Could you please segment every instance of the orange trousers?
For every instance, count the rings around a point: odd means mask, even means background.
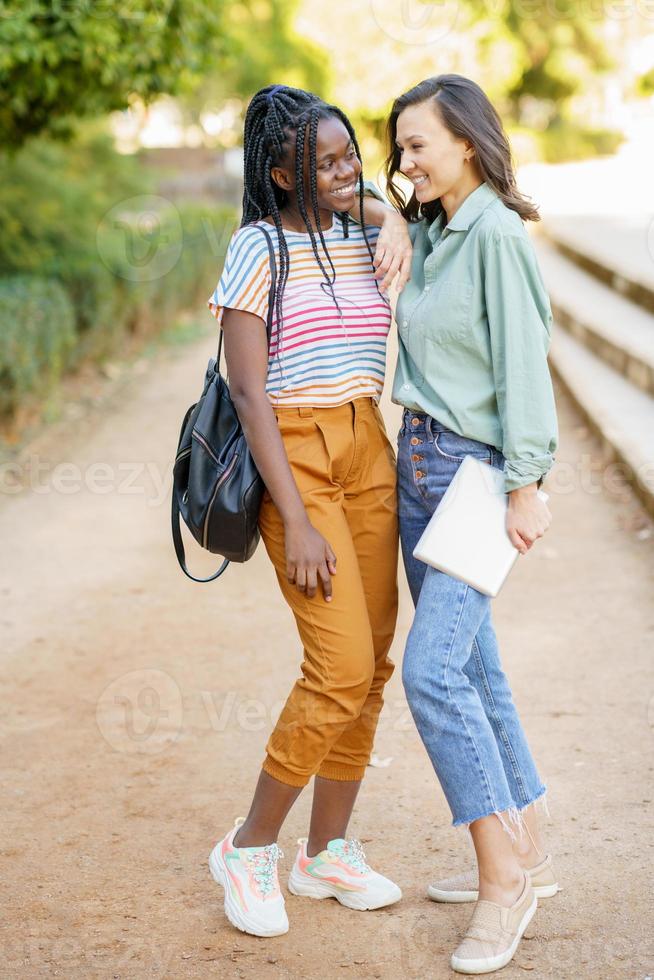
[[[326,603],[319,580],[316,596],[308,598],[287,580],[283,521],[268,492],[264,493],[259,524],[264,544],[275,568],[281,590],[294,615],[304,651],[300,677],[295,683],[267,745],[263,769],[277,780],[292,786],[304,786],[314,774],[334,780],[360,780],[369,760],[386,682],[395,668],[388,655],[396,624],[398,543],[395,454],[387,436],[380,411],[372,398],[359,398],[338,407],[274,407],[292,472],[312,524],[330,544],[337,558],[336,573],[332,578],[333,599]]]

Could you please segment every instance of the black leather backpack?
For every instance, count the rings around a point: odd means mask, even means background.
[[[259,540],[258,518],[264,485],[247,446],[242,428],[226,382],[219,372],[223,338],[221,328],[217,356],[209,360],[201,398],[187,410],[182,424],[173,470],[172,507],[171,517],[173,541],[179,565],[188,577],[197,582],[211,582],[222,574],[230,562],[245,562],[253,555]],[[224,558],[219,570],[208,578],[197,578],[190,573],[187,567],[180,525],[180,514],[195,539],[203,548]],[[276,274],[275,254],[271,238],[266,230],[258,226],[267,241],[271,272],[267,327],[268,346],[270,346]]]

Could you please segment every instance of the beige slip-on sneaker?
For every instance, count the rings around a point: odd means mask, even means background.
[[[537,908],[537,899],[530,881],[529,875],[525,872],[525,883],[521,895],[511,907],[504,907],[496,903],[480,899],[476,905],[464,938],[451,957],[451,968],[459,973],[478,975],[501,969],[513,958],[521,938]]]
[[[444,903],[465,903],[477,901],[478,897],[478,871],[474,869],[449,878],[443,879],[427,887],[427,896],[434,901]],[[537,898],[553,897],[560,889],[553,866],[551,855],[548,854],[541,863],[527,870],[529,876]]]

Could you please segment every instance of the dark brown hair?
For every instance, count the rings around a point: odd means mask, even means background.
[[[457,74],[444,74],[424,80],[395,100],[387,124],[388,155],[385,164],[388,196],[408,221],[416,221],[423,217],[432,222],[442,210],[440,199],[420,205],[414,192],[407,203],[401,188],[393,182],[400,165],[400,152],[396,144],[398,115],[407,107],[427,103],[431,104],[448,130],[457,138],[468,140],[475,149],[477,167],[483,180],[493,188],[506,206],[518,213],[522,220],[541,220],[535,205],[517,190],[511,149],[499,115],[485,93],[474,81]]]

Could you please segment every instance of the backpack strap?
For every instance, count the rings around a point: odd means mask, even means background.
[[[194,576],[189,570],[186,565],[185,552],[181,531],[180,522],[180,514],[179,507],[176,495],[173,489],[172,502],[172,511],[171,515],[172,525],[172,533],[174,545],[178,561],[181,568],[186,575],[195,582],[204,583],[213,581],[222,574],[230,563],[229,559],[224,559],[220,567],[216,573],[207,578],[199,578]]]

